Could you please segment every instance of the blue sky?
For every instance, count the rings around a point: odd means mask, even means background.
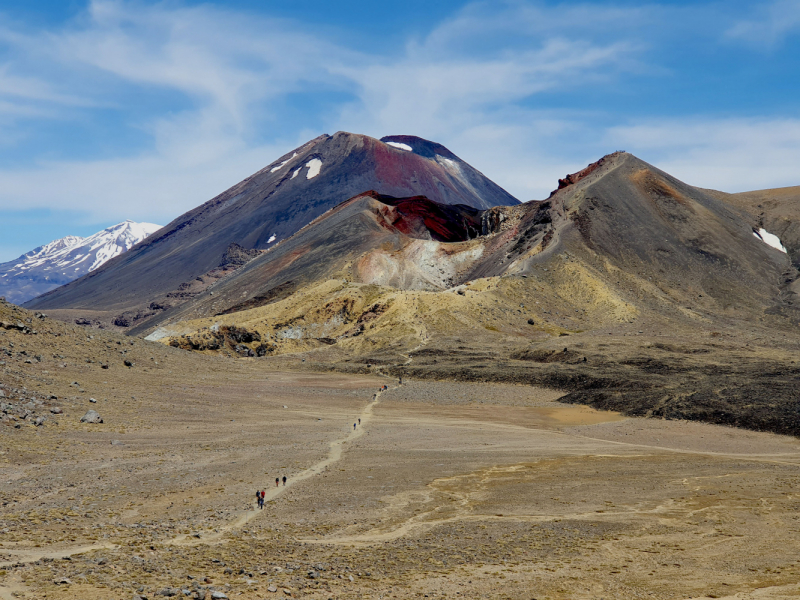
[[[624,149],[692,184],[730,191],[800,184],[800,0],[701,2],[549,2],[545,1],[473,2],[408,0],[391,3],[309,0],[299,3],[244,0],[221,2],[99,0],[94,2],[5,0],[0,5],[0,262],[66,234],[85,235],[126,218],[163,224],[210,198],[314,136],[344,130],[372,135],[414,134],[441,142],[522,200],[541,199],[556,185],[556,179],[614,150]]]

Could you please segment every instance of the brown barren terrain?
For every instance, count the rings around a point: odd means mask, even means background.
[[[374,365],[372,375],[311,372],[301,353],[254,360],[191,353],[102,331],[81,329],[2,304],[0,319],[12,328],[0,330],[3,417],[0,433],[0,598],[99,599],[224,596],[246,600],[266,598],[731,598],[791,598],[799,596],[800,446],[795,438],[677,420],[631,418],[558,401],[563,392],[532,386],[408,379],[402,385]],[[104,423],[79,423],[89,408],[99,412]],[[254,491],[267,490],[266,508],[255,510]],[[418,359],[412,351],[400,357],[410,371]],[[285,475],[288,485],[275,488],[275,478]]]

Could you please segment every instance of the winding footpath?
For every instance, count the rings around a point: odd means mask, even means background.
[[[294,485],[324,472],[327,467],[341,460],[346,444],[354,441],[364,435],[365,428],[370,422],[374,407],[379,403],[382,391],[378,391],[357,417],[361,419],[361,426],[354,430],[350,430],[346,436],[331,442],[328,454],[325,458],[302,471],[286,482],[285,486],[268,489],[264,502],[276,499]],[[36,548],[17,549],[0,545],[0,553],[10,556],[10,560],[0,561],[0,569],[16,564],[34,562],[45,558],[60,558],[103,549],[115,549],[117,545],[110,543],[76,545],[52,550]],[[243,511],[236,518],[213,533],[197,538],[183,534],[172,539],[166,544],[186,546],[205,544],[222,538],[227,532],[240,528],[261,514],[258,509]],[[5,598],[4,589],[0,586],[0,600]]]
[[[327,457],[297,474],[287,481],[285,486],[271,488],[265,493],[264,501],[266,502],[276,499],[293,486],[301,482],[324,472],[326,468],[341,460],[346,444],[354,441],[364,435],[365,429],[371,419],[374,407],[379,404],[382,391],[377,391],[374,397],[356,418],[362,420],[359,428],[350,431],[345,437],[332,441]],[[228,524],[221,527],[213,533],[204,535],[200,538],[183,535],[178,536],[167,543],[172,545],[191,546],[209,543],[220,539],[228,532],[242,527],[259,515],[261,511],[257,509],[246,510]],[[385,390],[389,391],[397,387]]]

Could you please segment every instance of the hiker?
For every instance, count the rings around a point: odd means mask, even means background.
[[[286,485],[287,477],[284,475],[282,479],[283,481],[283,486],[285,487]]]
[[[258,508],[263,510],[264,502],[265,492],[263,490],[259,492],[257,492]]]
[[[355,422],[353,426],[354,428],[354,432],[356,429],[357,425]]]
[[[360,426],[361,422],[361,420],[359,417],[358,419],[358,423]]]
[[[276,487],[279,487],[279,478],[276,477],[275,483],[276,481]]]
[[[262,502],[260,489],[256,491],[257,504],[260,509],[262,506]]]

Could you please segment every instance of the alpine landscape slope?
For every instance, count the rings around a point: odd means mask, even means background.
[[[518,204],[517,200],[441,145],[411,136],[392,136],[379,140],[362,135],[339,132],[332,136],[323,135],[303,145],[204,204],[178,217],[145,243],[81,279],[28,303],[31,309],[46,309],[63,318],[88,315],[103,322],[137,322],[152,315],[149,305],[175,305],[196,292],[180,289],[218,268],[231,245],[235,244],[247,250],[263,250],[290,236],[326,211],[358,193],[373,189],[396,196],[423,195],[443,204],[464,204],[483,209],[493,206]],[[168,295],[173,294],[167,301],[155,301]]]
[[[757,237],[748,214],[705,191],[683,183],[627,153],[615,153],[569,178],[547,201],[450,215],[447,222],[464,232],[445,241],[434,232],[442,226],[429,216],[443,208],[426,199],[395,199],[373,193],[356,196],[182,306],[167,312],[135,331],[185,349],[257,356],[302,352],[325,368],[360,369],[367,363],[419,376],[544,383],[572,391],[571,399],[633,413],[689,417],[780,431],[800,431],[800,421],[792,391],[799,368],[793,363],[800,313],[793,287],[799,276],[789,257]],[[411,367],[404,367],[403,353],[422,344]]]
[[[692,187],[627,153],[614,153],[559,181],[559,189],[542,202],[480,208],[376,186],[356,191],[289,236],[261,248],[230,242],[199,281],[150,298],[149,315],[116,329],[80,326],[0,300],[0,599],[107,600],[122,598],[411,598],[692,599],[709,598],[785,600],[799,596],[797,519],[800,451],[797,393],[800,348],[794,212],[781,191],[756,192],[753,201]],[[387,152],[413,160],[414,139],[392,137]],[[325,174],[325,160],[307,158],[295,179]],[[147,257],[147,240],[126,254]]]

